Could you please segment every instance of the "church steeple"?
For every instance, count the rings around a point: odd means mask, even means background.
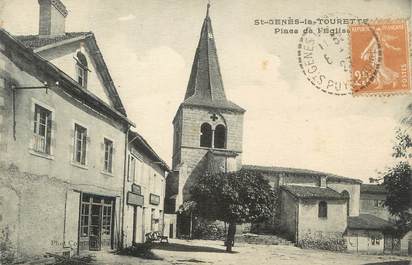
[[[200,35],[200,39],[197,47],[187,88],[183,105],[197,105],[221,108],[244,112],[242,108],[227,100],[222,79],[213,32],[211,21],[209,14],[210,4],[208,4],[207,9],[206,16],[203,23]]]

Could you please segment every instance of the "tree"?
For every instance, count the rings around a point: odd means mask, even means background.
[[[211,174],[207,173],[199,178],[193,186],[191,190],[192,198],[196,203],[196,211],[199,216],[212,220],[219,220],[229,224],[226,242],[226,249],[229,253],[233,246],[236,229],[236,224],[251,222],[262,222],[267,220],[272,217],[274,205],[274,192],[266,179],[259,172],[245,170],[235,172]]]
[[[411,149],[412,145],[412,141],[410,135],[405,130],[397,129],[396,134],[396,143],[393,148],[393,152],[392,156],[398,160],[394,166],[386,171],[381,179],[387,191],[387,197],[385,201],[385,206],[387,206],[390,213],[397,218],[397,225],[401,234],[412,229],[412,169],[410,164],[410,160],[412,157]]]

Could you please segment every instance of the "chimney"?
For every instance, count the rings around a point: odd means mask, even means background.
[[[38,0],[40,8],[39,19],[39,36],[48,36],[65,35],[65,19],[68,13],[66,8],[63,3],[59,0]]]
[[[319,177],[319,186],[322,188],[326,188],[327,186],[327,177],[322,175]]]

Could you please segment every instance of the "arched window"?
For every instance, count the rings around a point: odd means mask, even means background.
[[[342,190],[341,196],[345,198],[347,205],[347,216],[349,216],[350,210],[350,195],[348,191],[344,190],[343,192]]]
[[[318,207],[318,217],[323,218],[327,218],[327,203],[324,201],[320,201]]]
[[[88,65],[87,60],[85,56],[82,52],[78,51],[76,57],[77,55],[76,64],[76,68],[77,80],[80,85],[85,88],[87,87],[87,81]]]
[[[212,147],[212,129],[211,125],[207,123],[203,123],[201,126],[200,144],[201,147]]]
[[[226,148],[226,129],[224,125],[217,125],[215,129],[214,136],[214,147],[217,148]]]

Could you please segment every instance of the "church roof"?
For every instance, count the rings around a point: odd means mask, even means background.
[[[281,187],[282,189],[287,191],[297,198],[304,199],[322,199],[337,200],[341,200],[346,199],[346,197],[340,193],[330,188],[325,188],[309,186],[289,185],[285,185]]]
[[[245,110],[231,101],[227,100],[225,93],[218,59],[216,46],[214,38],[211,20],[209,16],[209,9],[210,5],[208,5],[208,10],[202,26],[199,43],[196,51],[188,84],[183,105],[192,106],[198,106],[225,109],[244,113]]]
[[[282,174],[280,173],[288,174],[294,174],[311,176],[316,177],[322,176],[326,176],[328,181],[333,181],[353,183],[361,184],[362,182],[361,180],[352,178],[345,177],[329,173],[312,170],[306,169],[295,168],[285,167],[263,166],[253,165],[244,165],[243,164],[242,169],[249,170],[253,170],[271,174]]]

